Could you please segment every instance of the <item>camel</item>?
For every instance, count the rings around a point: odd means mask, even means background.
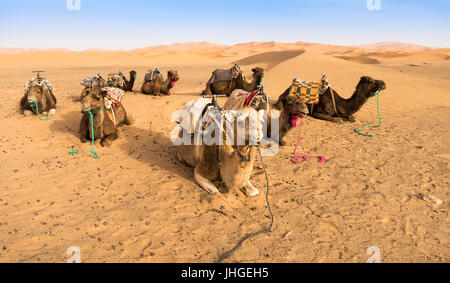
[[[236,78],[229,78],[232,80],[224,81],[218,81],[214,82],[216,74],[231,70],[221,70],[219,69],[214,71],[212,76],[210,80],[207,84],[206,89],[202,93],[202,95],[222,94],[230,96],[233,91],[237,89],[241,89],[250,92],[255,91],[262,83],[264,76],[264,69],[259,67],[252,69],[253,74],[253,78],[251,82],[248,82],[243,73],[239,72]]]
[[[167,96],[171,95],[171,90],[175,85],[177,81],[178,83],[179,78],[178,74],[176,70],[169,70],[167,78],[164,82],[161,76],[157,76],[155,80],[153,81],[148,81],[144,82],[143,87],[142,85],[141,91],[144,95],[145,94],[157,96],[167,95]]]
[[[319,103],[316,105],[308,105],[310,116],[314,118],[332,122],[339,123],[343,120],[349,122],[356,122],[356,121],[353,115],[359,111],[365,103],[379,91],[387,89],[384,81],[374,79],[368,76],[362,76],[353,95],[348,99],[343,98],[334,90],[330,87],[324,94],[320,96]],[[289,93],[291,88],[288,88],[285,93]]]
[[[30,116],[34,114],[41,114],[47,112],[50,117],[56,115],[56,106],[57,100],[53,93],[50,83],[46,80],[38,76],[38,77],[26,83],[25,92],[23,97],[20,102],[21,108],[25,116]],[[36,108],[40,111],[38,113]]]
[[[194,179],[205,191],[211,194],[215,194],[219,192],[213,181],[221,180],[229,190],[243,189],[247,197],[257,196],[260,192],[250,181],[257,154],[258,146],[250,143],[250,136],[245,136],[245,145],[230,145],[225,142],[221,145],[206,145],[204,142],[199,145],[195,145],[195,137],[191,135],[191,145],[177,145],[177,152],[178,158],[194,168]],[[278,111],[280,126],[279,128],[280,134],[279,142],[285,143],[283,139],[289,130],[295,127],[292,121],[297,117],[301,117],[308,113],[306,105],[300,102],[295,97],[283,94],[273,106],[281,110],[281,115]],[[198,130],[197,126],[202,119],[196,113],[200,113],[205,106],[210,102],[203,98],[185,106],[184,113],[193,113],[194,117],[190,125],[182,122],[176,133],[180,139],[187,133],[192,133]],[[225,103],[224,108],[228,110],[235,110],[239,109],[243,110],[244,115],[256,115],[258,118],[258,111],[263,110],[268,110],[268,103],[267,95],[262,91],[259,102],[255,104],[250,103],[246,106],[234,108],[232,104]],[[268,133],[271,133],[271,119],[272,115],[278,115],[272,111],[268,111]],[[243,90],[235,90],[231,95],[229,101],[236,98],[244,92]],[[248,129],[249,125],[246,123],[244,127]],[[235,127],[234,137],[236,137],[236,129]],[[261,128],[260,120],[258,127]],[[223,129],[227,129],[224,124]]]
[[[250,179],[257,153],[257,147],[249,144],[249,136],[245,140],[245,145],[236,146],[226,145],[225,141],[223,145],[208,145],[202,140],[200,145],[195,145],[195,137],[191,136],[191,145],[179,145],[176,147],[179,160],[194,168],[194,178],[201,188],[210,194],[217,194],[219,191],[213,182],[221,180],[229,190],[244,189],[245,194],[249,197],[257,196],[259,192],[257,188],[251,184]],[[192,107],[200,109],[207,106],[210,101],[202,98],[194,103],[189,104],[184,108],[187,114]],[[250,107],[243,109],[243,115],[257,115],[257,111]],[[180,126],[176,132],[180,138],[185,134],[186,129]],[[207,111],[203,117],[208,117],[209,114],[213,115],[214,111],[212,112]],[[198,116],[196,121],[202,124],[203,119]],[[199,124],[195,122],[191,125]],[[246,124],[245,128],[248,128],[248,124]]]
[[[123,79],[125,84],[122,89],[125,91],[131,92],[133,89],[135,81],[136,81],[137,73],[137,72],[133,70],[131,71],[130,72],[130,80],[128,81],[126,77],[122,74],[121,75]]]
[[[133,70],[131,71],[130,72],[130,78],[129,82],[123,73],[119,71],[119,73],[111,73],[108,75],[108,79],[107,86],[110,87],[114,87],[119,88],[125,91],[132,91],[136,78],[137,72]]]
[[[119,132],[119,128],[126,125],[133,125],[133,118],[128,114],[122,104],[118,106],[111,106],[109,110],[105,105],[105,97],[107,96],[107,92],[99,88],[95,88],[87,92],[87,94],[82,101],[82,111],[83,115],[80,124],[80,136],[81,142],[85,143],[92,140],[91,123],[89,111],[93,114],[94,140],[101,140],[101,146],[110,146],[114,140],[118,139]]]

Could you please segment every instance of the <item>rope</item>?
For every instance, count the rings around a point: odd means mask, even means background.
[[[366,126],[356,129],[355,132],[362,136],[370,137],[373,138],[374,136],[373,134],[369,134],[361,133],[361,130],[369,128],[380,128],[382,124],[381,116],[380,103],[380,97],[381,89],[379,89],[375,95],[373,95],[377,97],[377,108],[379,123],[377,126]]]
[[[326,161],[326,158],[323,156],[297,156],[297,150],[302,141],[301,138],[303,123],[303,118],[300,118],[300,122],[299,133],[297,143],[294,149],[293,156],[293,157],[291,160],[292,163],[298,164],[302,164],[308,161],[308,159],[318,158],[319,159],[319,163],[322,163]]]
[[[92,152],[92,157],[93,155],[94,159],[98,159],[98,155],[94,150],[94,144],[95,140],[94,127],[93,115],[91,111],[91,109],[90,107],[88,113],[90,118],[91,124],[91,139],[92,137],[91,150],[89,151],[73,151],[69,152],[70,155],[74,155],[77,153],[88,152]]]
[[[263,234],[272,232],[272,228],[274,223],[274,216],[270,205],[269,198],[270,188],[269,184],[269,180],[265,164],[261,153],[261,149],[259,147],[259,154],[264,171],[266,179],[267,192],[266,193],[266,201],[269,213],[270,213],[271,218],[271,222],[268,228],[262,230],[257,232],[248,234],[242,238],[241,239],[234,248],[233,248],[227,252],[226,252],[220,256],[216,263],[221,263],[225,260],[227,259],[235,253],[242,245],[245,241]]]
[[[52,120],[51,119],[55,116],[51,116],[50,118],[49,113],[47,117],[48,118],[43,119],[41,118],[39,113],[38,104],[37,102],[33,100],[30,106],[32,108],[36,108],[36,112],[39,120],[44,121]]]

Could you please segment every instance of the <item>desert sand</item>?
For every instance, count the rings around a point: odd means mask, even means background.
[[[302,153],[326,156],[328,162],[321,164],[314,160],[304,164],[290,163],[298,131],[292,131],[287,138],[288,143],[277,156],[265,158],[270,184],[270,201],[275,217],[273,231],[247,241],[226,262],[368,262],[367,248],[375,246],[380,249],[382,262],[450,262],[450,178],[450,50],[424,48],[393,43],[360,47],[347,47],[304,43],[286,44],[271,42],[225,46],[206,43],[184,44],[123,51],[14,50],[0,49],[1,124],[0,131],[0,262],[65,262],[69,257],[65,252],[73,245],[81,249],[81,262],[215,262],[222,253],[232,249],[243,236],[266,227],[270,221],[265,199],[265,179],[260,161],[254,169],[253,183],[262,191],[260,196],[248,199],[240,192],[226,192],[212,197],[200,189],[193,179],[193,170],[178,161],[169,136],[175,124],[170,122],[172,113],[189,101],[197,99],[214,69],[230,67],[233,62],[240,62],[248,77],[255,66],[267,68],[265,88],[274,100],[288,87],[295,76],[304,80],[317,80],[325,73],[333,87],[344,97],[350,97],[361,76],[366,75],[385,81],[388,89],[381,94],[382,128],[370,130],[374,138],[358,136],[353,130],[358,127],[377,124],[376,99],[372,99],[356,114],[357,122],[339,125],[308,118],[304,121]],[[127,93],[123,103],[136,120],[135,124],[123,130],[120,139],[107,149],[96,143],[97,161],[88,152],[70,156],[70,150],[89,150],[90,144],[81,144],[79,136],[81,80],[86,76],[120,70],[126,74],[134,68],[139,74],[133,92]],[[23,94],[23,85],[34,69],[45,69],[58,97],[57,116],[50,121],[41,121],[34,117],[25,117],[20,113],[19,101]],[[158,66],[165,75],[168,69],[177,69],[180,77],[172,96],[155,99],[138,93],[146,70]],[[429,200],[429,195],[444,201],[441,205]]]

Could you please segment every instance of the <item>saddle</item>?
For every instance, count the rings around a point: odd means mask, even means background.
[[[232,68],[228,69],[218,69],[213,72],[208,84],[211,84],[219,82],[227,82],[237,78],[241,73],[242,75],[242,70],[238,64],[235,64]]]
[[[122,76],[122,73],[120,72],[118,73],[110,73],[108,76],[108,84],[107,82],[108,87],[114,87],[121,88],[125,87],[125,82]]]
[[[239,89],[232,92],[232,93],[227,101],[224,106],[224,109],[229,110],[240,110],[246,107],[251,107],[258,111],[263,110],[262,107],[266,102],[266,107],[270,105],[268,97],[261,87],[253,92],[247,92]]]
[[[27,96],[32,86],[46,87],[52,95],[53,93],[53,87],[49,81],[49,80],[46,79],[41,77],[33,77],[33,78],[25,83],[24,90],[24,94]]]
[[[113,87],[106,87],[101,89],[103,90],[101,91],[106,91],[105,102],[105,108],[110,109],[113,107],[115,108],[120,107],[123,98],[125,93],[126,92],[121,89]]]
[[[144,82],[154,81],[159,78],[162,80],[163,80],[163,76],[162,75],[158,69],[159,68],[155,68],[155,70],[148,70],[145,75]]]
[[[81,85],[92,88],[99,87],[103,81],[104,84],[105,82],[105,80],[99,75],[95,76],[89,76],[82,80]]]

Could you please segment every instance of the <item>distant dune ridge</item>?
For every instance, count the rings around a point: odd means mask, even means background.
[[[56,49],[36,49],[0,48],[0,60],[4,67],[28,66],[38,67],[95,65],[138,65],[163,66],[174,63],[187,65],[200,63],[207,64],[214,62],[220,62],[226,64],[237,62],[244,65],[253,65],[258,64],[268,69],[272,68],[282,62],[298,56],[305,52],[316,51],[326,55],[331,55],[339,59],[362,64],[379,64],[383,61],[388,60],[392,62],[400,61],[404,58],[415,57],[410,63],[419,64],[422,59],[439,60],[448,60],[450,54],[449,49],[435,49],[417,45],[395,42],[386,42],[357,46],[341,46],[303,42],[289,43],[272,42],[252,42],[236,44],[230,46],[206,42],[194,42],[152,46],[130,50],[106,50],[93,48],[82,51],[74,51],[62,48]]]

